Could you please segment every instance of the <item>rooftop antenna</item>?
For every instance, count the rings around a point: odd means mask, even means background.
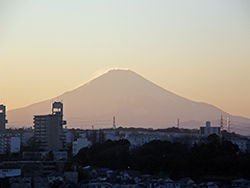
[[[227,117],[227,129],[229,133],[230,131],[230,117]]]
[[[222,131],[223,129],[223,116],[221,115],[220,125],[221,129]]]
[[[116,130],[115,120],[115,116],[113,116],[113,129]]]

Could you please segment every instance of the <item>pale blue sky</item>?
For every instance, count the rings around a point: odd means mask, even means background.
[[[231,114],[244,116],[250,118],[250,27],[250,1],[211,0],[207,1],[156,1],[139,0],[75,1],[58,0],[50,1],[17,1],[0,0],[0,103],[4,103],[8,109],[13,109],[58,96],[66,91],[74,89],[100,74],[112,68],[128,68],[166,89],[191,100],[205,102],[214,105]]]

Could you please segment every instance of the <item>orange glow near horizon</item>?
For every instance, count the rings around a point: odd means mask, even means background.
[[[192,2],[156,1],[130,1],[120,2],[113,0],[100,4],[94,1],[86,2],[78,1],[74,2],[60,1],[47,2],[19,1],[10,2],[6,1],[0,2],[0,23],[1,27],[0,36],[0,103],[5,104],[8,110],[24,107],[42,101],[55,98],[82,85],[106,72],[111,69],[129,69],[169,91],[191,100],[211,104],[231,114],[250,118],[250,102],[249,98],[250,90],[250,62],[250,36],[250,14],[248,8],[250,3],[246,1],[234,2],[210,1],[204,2],[196,1]]]

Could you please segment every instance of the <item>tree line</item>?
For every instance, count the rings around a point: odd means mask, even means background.
[[[200,180],[205,177],[215,177],[242,178],[250,179],[250,154],[240,152],[238,146],[229,141],[214,134],[209,136],[201,142],[191,146],[184,142],[175,142],[155,140],[135,148],[131,148],[128,140],[124,140],[114,141],[108,140],[103,143],[95,143],[89,148],[82,148],[77,155],[72,158],[72,160],[82,166],[92,165],[91,166],[110,168],[111,170],[125,169],[139,170],[143,173],[147,174],[167,176],[173,179],[179,179],[185,177],[190,177],[196,180]]]

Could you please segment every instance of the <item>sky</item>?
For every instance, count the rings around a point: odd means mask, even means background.
[[[104,1],[90,0],[56,0],[50,1],[0,0],[0,103],[6,105],[7,110],[15,109],[56,97],[67,91],[73,90],[101,74],[111,69],[129,69],[139,74],[145,78],[169,91],[191,100],[211,104],[231,114],[250,118],[250,0],[211,0],[207,1],[193,0],[188,1],[152,0],[108,0]]]

